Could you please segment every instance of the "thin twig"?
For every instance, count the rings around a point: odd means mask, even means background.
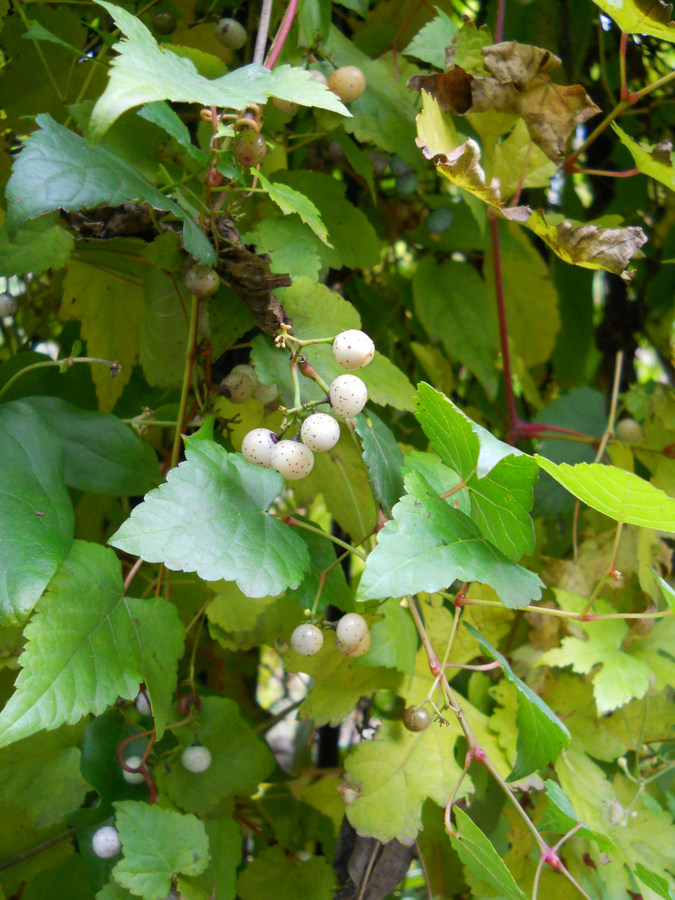
[[[258,65],[263,65],[265,54],[265,49],[267,41],[272,10],[273,0],[262,0],[259,24],[257,31],[253,62]]]

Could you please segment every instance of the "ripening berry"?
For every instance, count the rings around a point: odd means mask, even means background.
[[[336,640],[336,646],[339,651],[350,658],[358,657],[364,655],[370,648],[372,640],[370,631],[368,629],[359,642],[354,646],[350,646],[339,640]]]
[[[297,112],[299,108],[299,104],[280,98],[275,97],[272,101],[273,106],[280,112],[285,115],[294,116]]]
[[[344,369],[353,370],[363,368],[372,361],[375,350],[375,346],[371,338],[365,332],[355,329],[351,329],[339,333],[335,338],[332,345],[332,351],[335,359]]]
[[[246,28],[236,20],[231,18],[221,18],[214,28],[214,33],[217,40],[227,48],[235,50],[240,49],[247,43],[248,35]]]
[[[629,444],[637,444],[641,442],[643,438],[643,432],[642,428],[638,422],[631,418],[626,418],[619,421],[616,426],[615,432],[617,439]]]
[[[312,656],[319,652],[323,644],[323,634],[319,628],[312,624],[301,624],[296,627],[291,636],[291,644],[296,651],[300,654],[307,657]]]
[[[333,448],[338,442],[340,438],[340,426],[335,418],[325,413],[314,413],[306,418],[301,427],[301,439],[305,445],[315,452],[324,452]]]
[[[208,748],[200,745],[193,745],[185,748],[182,753],[181,757],[181,761],[184,768],[193,773],[199,774],[207,770],[211,766],[212,755]]]
[[[367,402],[368,395],[365,383],[357,376],[346,374],[334,379],[329,388],[329,397],[332,409],[340,417],[351,418],[359,414]]]
[[[265,404],[270,403],[275,400],[278,395],[278,389],[276,384],[268,385],[258,383],[254,390],[254,396],[256,400]]]
[[[343,102],[348,103],[358,99],[364,92],[366,85],[366,79],[364,74],[358,67],[351,65],[340,67],[333,72],[328,79],[328,86]]]
[[[350,613],[343,616],[338,622],[336,629],[336,640],[345,648],[351,649],[357,646],[369,631],[366,620],[359,613]]]
[[[328,80],[324,73],[319,70],[313,69],[308,71],[308,73],[313,80],[323,85],[327,85]]]
[[[96,831],[92,837],[92,850],[97,857],[104,859],[109,859],[117,855],[121,849],[121,843],[117,829],[112,826],[103,826]]]
[[[245,128],[237,133],[232,142],[231,147],[234,157],[239,164],[250,167],[255,166],[262,162],[266,154],[266,144],[264,138],[254,128]]]
[[[232,371],[220,382],[220,392],[234,403],[238,404],[243,403],[253,395],[256,383],[254,379],[245,372],[238,372]]]
[[[185,285],[188,291],[196,297],[202,299],[212,295],[217,291],[220,285],[220,278],[214,269],[208,266],[200,265],[194,265],[188,271],[185,276]]]
[[[429,727],[431,720],[430,716],[426,709],[422,707],[418,708],[414,707],[409,707],[404,711],[403,718],[403,723],[408,730],[415,732],[420,732],[425,730]]]
[[[141,771],[129,771],[123,768],[122,770],[122,774],[125,781],[130,784],[138,784],[145,783],[145,778]],[[125,765],[132,769],[140,769],[142,762],[142,758],[136,755],[132,755],[125,759]]]
[[[256,428],[246,434],[243,440],[241,451],[245,459],[254,465],[261,467],[268,468],[272,467],[271,457],[272,451],[276,444],[274,431],[264,428]]]
[[[314,460],[313,454],[309,447],[298,441],[292,440],[281,440],[275,444],[271,454],[271,467],[285,478],[292,480],[298,480],[309,474],[313,468]]]

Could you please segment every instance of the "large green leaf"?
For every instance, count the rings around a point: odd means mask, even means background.
[[[368,470],[369,479],[376,497],[386,515],[390,518],[393,507],[403,493],[404,487],[401,470],[404,464],[404,458],[393,434],[386,424],[370,410],[356,416],[355,429],[361,440],[363,451],[363,458]]]
[[[490,541],[510,559],[518,559],[525,553],[531,552],[534,546],[534,529],[529,513],[533,500],[533,486],[538,476],[536,464],[532,458],[499,441],[483,428],[472,421],[441,393],[422,383],[418,389],[418,418],[433,448],[442,460],[462,477],[471,497],[471,518]]]
[[[159,734],[163,731],[174,685],[176,660],[183,653],[183,629],[174,606],[161,599],[138,600],[125,597],[120,564],[113,552],[98,545],[76,540],[70,553],[54,577],[25,631],[27,643],[20,660],[22,670],[17,678],[15,692],[0,715],[0,748],[42,729],[53,729],[64,723],[72,724],[88,713],[100,714],[120,696],[129,699],[136,696],[140,682],[146,681]]]
[[[209,864],[209,844],[204,824],[194,816],[135,801],[121,801],[114,804],[116,813],[115,821],[123,848],[124,858],[114,867],[113,876],[119,884],[146,900],[154,900],[169,893],[174,874],[199,875]]]
[[[284,480],[277,473],[250,465],[238,454],[229,454],[215,442],[197,439],[186,446],[186,460],[168,474],[166,483],[150,493],[109,541],[113,546],[151,562],[163,562],[170,570],[195,572],[205,580],[235,580],[243,592],[254,597],[279,594],[286,587],[297,587],[309,566],[309,555],[305,543],[287,526],[278,521],[266,511],[281,489]]]
[[[510,608],[519,608],[540,597],[542,584],[539,577],[510,560],[484,538],[476,525],[466,516],[439,497],[419,473],[413,472],[405,478],[407,494],[394,508],[393,517],[378,534],[378,544],[368,558],[357,596],[358,600],[377,599],[390,596],[402,596],[423,591],[431,592],[449,587],[456,579],[490,585],[499,595],[503,603]]]
[[[60,437],[63,445],[65,461],[65,481],[70,486],[84,491],[123,496],[144,494],[159,482],[159,473],[156,455],[150,444],[139,440],[127,425],[111,414],[83,410],[57,397],[28,397],[23,402],[43,417]]]
[[[15,401],[0,407],[0,558],[0,624],[20,623],[26,618],[70,549],[74,527],[74,516],[64,477],[63,447],[57,434],[37,412],[24,402]]]
[[[579,825],[583,826],[577,831],[578,836],[594,841],[603,850],[609,852],[615,849],[613,842],[603,835],[588,828],[583,825],[576,814],[569,799],[557,783],[549,779],[545,783],[548,803],[544,814],[538,823],[538,828],[542,831],[550,831],[563,835]]]
[[[492,658],[499,661],[506,679],[514,685],[518,693],[518,705],[519,709],[517,721],[518,732],[516,765],[508,780],[515,781],[555,761],[562,750],[569,746],[570,734],[567,728],[540,697],[524,682],[516,676],[505,657],[498,651],[471,625],[464,623],[469,632]]]
[[[667,147],[662,148],[656,147],[646,148],[637,142],[614,122],[612,128],[633,157],[636,165],[643,174],[653,178],[675,192],[675,168],[673,164],[673,151]],[[673,30],[673,40],[675,40],[675,27]]]
[[[228,698],[210,697],[203,700],[200,711],[199,742],[211,751],[212,761],[208,770],[198,774],[188,772],[177,759],[170,765],[163,766],[158,772],[158,784],[174,803],[186,810],[202,815],[217,806],[224,798],[234,795],[245,796],[254,792],[260,782],[269,776],[275,765],[274,757],[265,743],[244,720],[236,703]],[[189,726],[174,732],[179,740],[185,745],[194,743],[194,728]]]
[[[242,836],[239,822],[231,818],[224,819],[208,819],[203,822],[208,836],[211,861],[206,870],[197,876],[182,875],[178,879],[177,887],[186,900],[206,900],[214,896],[221,900],[234,900],[236,892],[237,867],[241,861],[242,849]]]
[[[593,463],[580,463],[572,466],[565,464],[556,465],[544,457],[537,455],[536,459],[540,467],[587,505],[620,522],[675,533],[675,500],[653,485],[633,473],[616,467]]]
[[[212,245],[187,212],[162,193],[124,161],[103,147],[91,147],[86,140],[53,120],[50,115],[40,114],[35,119],[39,129],[30,135],[16,161],[6,191],[8,206],[7,226],[11,231],[24,222],[57,209],[73,211],[104,203],[116,205],[129,201],[145,201],[157,209],[169,211],[183,220],[183,236],[185,247],[200,262],[210,264],[216,260]]]
[[[455,806],[456,833],[450,837],[451,842],[462,861],[469,870],[483,882],[488,884],[496,896],[510,900],[526,900],[526,896],[517,884],[501,857],[493,845],[478,827],[461,808]]]
[[[327,860],[320,856],[315,856],[306,861],[300,861],[291,854],[287,853],[279,846],[272,846],[263,850],[239,877],[237,884],[238,896],[243,900],[265,900],[270,897],[272,886],[276,900],[303,900],[310,897],[314,900],[331,900],[334,895],[334,874]]]
[[[57,215],[48,215],[42,218],[27,223],[10,237],[5,226],[0,227],[0,275],[4,276],[32,274],[36,276],[50,268],[58,269],[64,266],[71,254],[75,243],[73,235],[59,224]]]
[[[126,38],[114,46],[119,55],[113,60],[108,86],[94,108],[90,124],[91,136],[97,140],[123,112],[136,106],[155,101],[168,100],[241,110],[253,103],[263,104],[270,95],[301,104],[328,109],[349,116],[349,112],[335,95],[310,77],[309,73],[298,67],[282,66],[272,71],[260,65],[245,66],[214,80],[204,78],[191,60],[159,46],[149,30],[139,19],[118,5],[97,0],[111,15]]]

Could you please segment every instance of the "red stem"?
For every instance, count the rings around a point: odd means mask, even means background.
[[[267,58],[264,64],[268,69],[272,70],[282,50],[289,33],[297,10],[298,0],[290,0],[277,34],[274,39]]]
[[[516,428],[519,423],[512,383],[512,373],[508,340],[503,279],[501,265],[500,248],[497,219],[488,212],[493,258],[495,289],[499,326],[499,332],[503,363],[504,383],[507,404],[508,424],[507,440],[510,444],[514,444],[517,436]]]
[[[494,34],[494,44],[503,41],[505,22],[506,0],[497,0],[497,9]]]

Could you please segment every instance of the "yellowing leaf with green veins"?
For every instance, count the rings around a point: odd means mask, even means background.
[[[347,817],[360,834],[374,837],[383,842],[394,839],[410,844],[416,839],[421,827],[423,803],[428,796],[441,806],[446,804],[462,770],[454,758],[454,747],[462,731],[454,717],[448,726],[433,723],[424,731],[416,733],[406,730],[401,722],[384,722],[374,739],[360,744],[348,757],[345,766],[349,783],[357,787],[361,795],[347,807]],[[471,789],[471,782],[467,779],[463,783],[459,796],[465,796]]]
[[[544,457],[535,455],[538,465],[573,494],[589,506],[620,522],[675,533],[675,500],[637,475],[615,467],[594,463],[580,463],[572,466],[564,463],[557,465]]]
[[[594,0],[597,6],[608,16],[614,20],[622,32],[629,34],[645,34],[664,41],[675,42],[675,24],[672,20],[672,5],[668,4],[662,0]]]

